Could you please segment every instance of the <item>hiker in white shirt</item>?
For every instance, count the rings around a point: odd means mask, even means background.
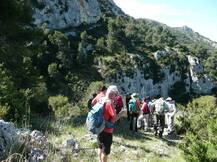
[[[169,110],[166,114],[167,123],[168,127],[168,134],[172,134],[174,131],[174,118],[176,111],[175,101],[173,101],[171,97],[168,97],[166,100],[166,102],[168,106]]]

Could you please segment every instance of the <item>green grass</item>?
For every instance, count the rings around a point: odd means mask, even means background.
[[[182,155],[182,151],[177,147],[177,143],[181,140],[168,140],[166,137],[162,140],[154,137],[152,132],[145,132],[142,130],[135,134],[135,133],[129,130],[129,124],[126,119],[122,119],[119,125],[116,125],[113,138],[113,142],[111,150],[111,154],[109,156],[109,161],[116,162],[122,161],[127,162],[127,161],[132,162],[166,162],[185,162],[185,161]],[[64,157],[66,161],[71,162],[81,162],[79,161],[88,162],[93,162],[98,161],[97,150],[97,144],[95,139],[90,140],[90,136],[83,121],[82,125],[81,123],[76,127],[69,123],[61,124],[53,124],[54,130],[58,130],[58,132],[48,132],[48,139],[52,146],[46,161],[49,162],[53,161],[57,162],[61,161],[61,156]],[[61,152],[62,143],[67,139],[71,139],[72,138],[79,142],[81,149],[79,153],[77,154],[72,153],[71,150],[66,150],[63,156]]]

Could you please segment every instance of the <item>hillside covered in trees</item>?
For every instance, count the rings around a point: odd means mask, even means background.
[[[135,19],[126,15],[112,3],[106,0],[98,0],[101,13],[98,20],[92,23],[82,22],[78,25],[74,26],[69,26],[59,29],[50,28],[46,21],[39,25],[34,23],[34,16],[35,8],[42,9],[46,7],[37,0],[25,0],[21,1],[17,0],[4,0],[0,2],[0,106],[0,118],[8,121],[12,121],[20,125],[27,124],[31,125],[31,119],[32,115],[53,115],[57,118],[61,118],[74,117],[79,114],[84,114],[89,95],[99,87],[103,83],[118,83],[123,96],[131,92],[133,85],[126,85],[120,86],[125,77],[133,79],[135,71],[139,69],[142,73],[140,80],[147,80],[151,79],[153,85],[161,83],[167,76],[161,71],[168,68],[170,74],[176,74],[179,79],[169,86],[168,94],[175,99],[181,104],[185,104],[194,98],[205,94],[194,91],[191,85],[187,85],[192,83],[191,79],[186,83],[188,79],[190,66],[188,59],[188,55],[198,58],[200,64],[203,70],[198,77],[208,77],[211,81],[213,86],[208,94],[211,95],[216,95],[217,73],[217,43],[210,40],[192,31],[185,28],[172,28],[166,25],[152,20],[142,19]],[[216,124],[209,123],[209,139],[205,138],[206,132],[201,132],[203,139],[207,142],[206,145],[199,143],[206,150],[216,151],[215,139],[214,134],[216,135]],[[190,140],[192,143],[199,138],[194,134],[201,128],[189,127],[191,140],[186,137],[186,141]],[[154,53],[158,51],[167,51],[168,53],[156,59]],[[187,142],[186,142],[185,153],[190,155],[194,154]],[[197,125],[198,117],[192,121],[189,120],[182,123]],[[216,160],[216,156],[209,156],[210,161]],[[155,92],[152,97],[156,97],[162,95]],[[194,162],[199,160],[191,157],[187,157]],[[216,120],[216,113],[213,113],[211,118]],[[209,106],[216,111],[216,104]],[[201,114],[207,117],[207,114],[201,110]],[[191,107],[198,107],[196,104]],[[194,149],[198,149],[195,145]],[[203,158],[207,160],[205,156]]]

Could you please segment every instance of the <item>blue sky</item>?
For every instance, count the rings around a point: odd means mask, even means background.
[[[178,27],[186,25],[202,35],[212,40],[217,42],[217,0],[113,0],[125,13],[136,18],[147,18],[158,21],[172,27]]]

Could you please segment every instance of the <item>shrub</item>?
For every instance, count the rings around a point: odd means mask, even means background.
[[[4,106],[0,105],[0,117],[1,119],[5,119],[8,113],[9,109],[9,107],[8,106]]]
[[[70,115],[70,111],[71,105],[69,103],[68,98],[64,96],[59,95],[57,96],[53,96],[49,97],[48,101],[49,103],[49,105],[54,113],[54,114],[57,119],[66,118],[64,117],[69,117]]]
[[[217,123],[216,125],[217,117],[217,111],[216,98],[211,96],[203,96],[192,101],[187,107],[186,112],[188,115],[184,121],[185,123],[189,123],[189,128],[188,126],[186,135],[183,140],[183,145],[180,145],[180,148],[184,151],[185,157],[187,161],[198,162],[202,161],[211,162],[217,161]]]
[[[96,82],[92,82],[86,90],[83,97],[82,98],[78,104],[78,105],[80,109],[81,113],[86,113],[88,109],[88,108],[87,104],[89,99],[91,98],[93,93],[97,93],[101,88],[104,84],[102,83],[104,82],[98,81],[94,81]]]

